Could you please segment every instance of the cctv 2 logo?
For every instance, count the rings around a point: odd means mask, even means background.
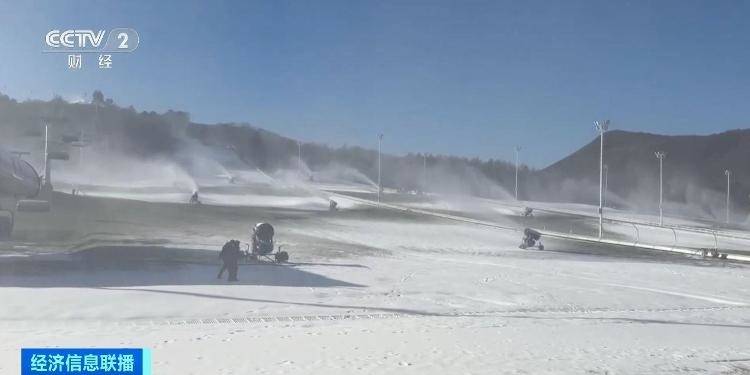
[[[44,36],[46,47],[43,52],[132,52],[137,48],[140,40],[139,35],[133,28],[117,28],[110,30],[108,34],[106,30],[94,30],[72,29],[62,31],[58,29],[51,30]],[[105,34],[107,38],[105,43]]]

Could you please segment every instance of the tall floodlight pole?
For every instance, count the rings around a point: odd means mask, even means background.
[[[48,142],[49,137],[48,126],[49,125],[45,124],[45,128],[44,149],[44,157],[45,181],[45,185],[50,185],[51,175],[50,164],[48,154],[49,156],[49,146]]]
[[[45,123],[44,125],[45,129],[44,148],[44,183],[42,191],[46,193],[51,193],[53,189],[51,182],[51,167],[49,143],[49,125]]]
[[[519,146],[515,146],[514,151],[515,149],[515,186],[514,191],[515,199],[517,202],[518,198],[518,183],[519,163],[519,154],[521,147]]]
[[[606,206],[606,195],[608,191],[608,165],[606,164],[603,165],[604,175],[604,191],[603,202],[603,206]]]
[[[600,241],[602,239],[603,231],[603,174],[604,168],[603,157],[604,135],[607,130],[608,130],[610,121],[608,120],[602,121],[595,121],[595,128],[600,134],[600,160],[599,173],[600,177],[599,182],[599,207],[598,211],[599,217],[599,226],[598,237]]]
[[[659,151],[654,154],[658,158],[659,162],[659,225],[663,227],[663,160],[667,154],[663,151]]]
[[[382,144],[383,134],[381,133],[378,137],[378,192],[377,194],[378,204],[380,203],[382,187],[381,178],[381,154]]]
[[[726,223],[730,223],[730,179],[732,172],[732,171],[728,169],[724,171],[727,178],[727,186],[726,205]]]

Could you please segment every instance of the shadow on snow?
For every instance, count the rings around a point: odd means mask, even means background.
[[[170,248],[154,246],[136,247],[108,246],[88,249],[69,254],[39,255],[28,257],[8,257],[0,260],[0,286],[9,287],[51,288],[58,287],[121,287],[171,285],[245,285],[303,287],[362,287],[362,285],[334,279],[302,269],[303,266],[367,268],[356,264],[317,263],[285,264],[240,264],[239,275],[240,282],[229,283],[216,278],[221,262],[216,251]]]

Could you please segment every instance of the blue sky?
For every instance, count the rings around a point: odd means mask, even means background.
[[[306,141],[376,147],[378,133],[385,133],[383,149],[390,153],[425,152],[513,160],[513,145],[522,144],[522,161],[543,168],[595,138],[592,121],[608,117],[616,129],[672,134],[705,134],[747,127],[750,50],[749,3],[737,1],[658,1],[630,2],[574,1],[277,1],[258,2],[122,1],[45,1],[23,2],[0,0],[0,91],[17,98],[50,98],[54,93],[74,99],[99,89],[120,104],[143,110],[185,109],[197,122],[245,122]],[[79,71],[68,71],[65,54],[41,54],[41,41],[52,28],[110,29],[129,26],[140,32],[141,44],[133,54],[115,55],[113,70],[99,70],[93,54]]]

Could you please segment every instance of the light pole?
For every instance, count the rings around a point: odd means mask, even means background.
[[[663,227],[663,160],[667,154],[662,151],[656,151],[655,154],[659,161],[659,225]]]
[[[595,128],[600,134],[600,150],[599,183],[599,207],[598,211],[599,217],[599,226],[598,237],[600,241],[602,239],[603,231],[603,164],[603,157],[604,135],[607,130],[608,130],[610,121],[608,120],[602,121],[595,121]]]
[[[732,172],[732,171],[728,169],[724,171],[727,178],[727,186],[726,205],[726,223],[730,223],[730,179]]]
[[[518,182],[519,162],[519,154],[521,147],[519,146],[515,146],[514,151],[515,149],[515,186],[514,190],[515,194],[515,199],[517,202],[518,198]]]
[[[44,187],[46,192],[52,192],[51,179],[51,173],[49,153],[49,127],[45,122],[44,154]]]
[[[382,144],[383,134],[381,133],[378,137],[378,192],[377,194],[378,204],[380,203],[382,187],[381,178],[381,154]]]
[[[606,164],[603,165],[604,173],[604,191],[603,202],[603,206],[606,206],[606,195],[608,191],[608,165]]]

